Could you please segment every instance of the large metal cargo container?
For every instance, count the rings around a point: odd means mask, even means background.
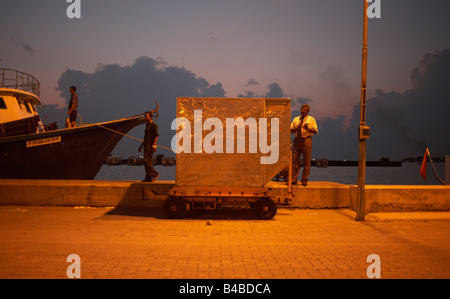
[[[199,98],[179,97],[177,101],[177,116],[176,127],[171,128],[177,130],[177,139],[176,144],[172,144],[172,148],[177,148],[176,163],[176,186],[246,188],[265,187],[278,173],[289,165],[289,160],[291,137],[290,129],[291,115],[291,106],[290,99],[260,98]]]

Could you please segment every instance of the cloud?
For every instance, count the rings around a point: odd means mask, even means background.
[[[284,94],[281,87],[280,87],[278,83],[275,82],[270,84],[266,87],[270,90],[264,95],[258,95],[251,91],[245,91],[244,94],[239,94],[238,97],[255,98],[283,98]]]
[[[378,141],[377,147],[382,145],[386,152],[389,147],[394,155],[419,153],[424,152],[425,147],[429,147],[433,155],[442,155],[449,154],[450,146],[450,126],[448,122],[448,117],[450,109],[450,88],[448,82],[450,82],[450,49],[425,54],[421,59],[418,66],[412,70],[410,78],[413,88],[402,93],[385,93],[378,89],[376,95],[367,101],[367,120],[372,124],[374,139]],[[384,136],[392,136],[388,140]]]
[[[294,99],[293,98],[291,103],[292,109],[294,109],[300,111],[301,107],[303,104],[307,104],[311,103],[311,99],[310,98],[298,97]]]
[[[273,83],[268,86],[269,87],[269,91],[266,96],[268,98],[283,98],[284,96],[283,92],[281,88],[278,83]]]
[[[419,66],[412,71],[410,77],[413,88],[417,93],[426,93],[433,97],[431,100],[437,96],[446,95],[450,94],[449,74],[450,64],[450,49],[446,49],[442,51],[437,51],[434,53],[428,53],[424,55],[419,62]]]
[[[249,80],[246,86],[249,87],[247,86],[258,85],[258,82],[254,79],[249,79]]]
[[[11,35],[11,40],[18,46],[27,51],[33,54],[34,53],[34,49],[30,46],[29,45],[24,43],[19,39],[12,36]]]
[[[159,117],[157,121],[160,128],[160,144],[169,148],[173,133],[170,129],[171,121],[176,118],[176,97],[223,97],[225,93],[221,83],[211,84],[206,80],[183,68],[170,66],[160,59],[156,60],[148,57],[140,57],[130,66],[122,66],[115,64],[104,65],[100,64],[93,73],[87,73],[80,71],[68,69],[63,73],[58,81],[57,89],[68,104],[70,98],[69,87],[73,85],[77,86],[77,93],[79,97],[79,113],[83,123],[90,123],[107,121],[136,115],[155,108],[154,99],[159,103]],[[138,141],[128,138],[123,138],[115,151],[122,155],[130,155],[137,154]],[[67,108],[59,110],[58,126],[62,128],[66,116]],[[143,128],[139,127],[129,132],[132,136],[143,139]],[[40,112],[44,115],[56,115],[51,110]],[[48,118],[48,122],[52,121]]]
[[[206,41],[207,44],[216,44],[220,41],[219,40],[218,38],[211,34],[212,35],[209,35]]]
[[[450,144],[450,127],[448,123],[448,116],[450,109],[450,89],[448,83],[450,79],[450,49],[429,53],[421,58],[417,67],[413,69],[410,76],[412,88],[401,93],[377,90],[374,97],[367,99],[366,114],[366,124],[371,128],[370,137],[367,143],[367,159],[377,160],[384,156],[396,160],[412,156],[416,157],[424,154],[425,147],[429,147],[432,154],[438,156],[449,154]],[[358,142],[357,138],[360,115],[360,104],[353,106],[353,113],[350,128],[345,130],[340,116],[335,119],[328,118],[319,120],[319,135],[315,136],[315,143],[313,151],[318,156],[336,159],[358,159]],[[333,147],[333,152],[328,151],[329,147]]]
[[[182,96],[197,97],[201,96],[214,97],[222,97],[226,94],[221,83],[211,84],[206,80],[183,68],[169,66],[161,59],[156,60],[148,57],[140,57],[131,66],[109,65],[101,65],[91,74],[69,69],[65,71],[59,79],[57,88],[63,97],[69,100],[69,86],[77,85],[80,102],[79,112],[84,123],[90,123],[111,120],[139,114],[154,107],[153,100],[157,100],[160,106],[160,116],[157,122],[160,128],[160,144],[169,147],[173,133],[170,129],[170,124],[176,117],[176,98]],[[399,160],[406,157],[423,155],[426,145],[434,156],[449,154],[450,144],[450,127],[448,123],[448,113],[450,109],[450,49],[425,54],[411,73],[412,88],[401,93],[376,90],[374,97],[367,99],[366,117],[370,132],[370,137],[367,143],[367,160],[374,160],[387,156],[392,160]],[[359,103],[351,108],[350,124],[340,111],[336,111],[336,118],[318,118],[314,113],[314,106],[311,107],[311,114],[318,122],[319,134],[314,137],[313,158],[358,160],[358,130],[360,119],[360,107]],[[348,94],[349,88],[339,69],[331,67],[321,75],[342,94]],[[267,86],[268,90],[265,96],[246,91],[238,97],[271,97],[280,98],[287,97],[278,83],[274,82]],[[124,138],[114,152],[126,156],[134,155],[138,146],[134,140]],[[63,126],[67,110],[49,108],[41,112],[42,119],[48,115],[47,122],[53,122],[59,115],[58,126]],[[299,115],[299,107],[305,103],[311,104],[312,100],[299,95],[292,97],[292,118]],[[129,134],[139,138],[143,137],[143,127],[138,127]]]

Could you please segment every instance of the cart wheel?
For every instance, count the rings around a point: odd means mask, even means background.
[[[164,211],[167,216],[172,219],[179,219],[184,217],[186,210],[186,203],[184,199],[176,197],[170,197],[165,200],[164,205]]]
[[[257,217],[261,219],[268,220],[273,218],[277,212],[277,205],[274,201],[269,198],[260,198],[255,204],[253,208],[254,211]]]

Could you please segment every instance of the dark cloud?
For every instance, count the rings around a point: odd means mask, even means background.
[[[411,77],[412,89],[408,90],[403,93],[387,93],[377,90],[376,95],[367,101],[367,120],[371,125],[374,139],[373,143],[377,142],[376,146],[382,147],[383,151],[391,153],[396,156],[412,155],[423,152],[428,146],[433,155],[444,155],[450,153],[450,127],[448,119],[450,108],[450,49],[424,55],[420,61],[418,66],[412,70]]]
[[[141,57],[130,66],[108,65],[100,65],[93,74],[67,69],[58,81],[58,88],[63,98],[69,99],[69,86],[77,85],[80,99],[80,114],[84,123],[105,121],[139,114],[154,107],[153,100],[157,100],[160,105],[160,116],[157,122],[161,130],[160,144],[169,147],[173,133],[170,129],[170,124],[176,116],[176,98],[183,96],[196,97],[200,96],[223,97],[225,93],[221,83],[211,84],[206,80],[183,68],[167,66],[165,62],[160,59]],[[367,125],[371,127],[370,137],[367,143],[367,159],[373,161],[387,156],[393,160],[399,160],[406,157],[423,155],[426,146],[434,156],[450,154],[450,127],[448,123],[448,114],[450,107],[450,48],[442,51],[424,55],[417,66],[411,73],[412,88],[401,93],[376,90],[374,97],[367,99],[366,119]],[[336,118],[317,119],[320,133],[314,137],[313,158],[358,160],[358,128],[360,120],[360,104],[353,106],[349,127],[346,123],[346,117],[339,113]],[[323,75],[323,79],[333,83],[334,88],[345,94],[349,89],[338,68],[330,68]],[[268,92],[264,95],[258,95],[250,91],[246,91],[238,97],[263,97],[282,98],[286,96],[277,82],[268,85]],[[67,110],[56,110],[50,107],[40,112],[42,116],[48,115],[47,122],[53,121],[59,115],[58,125],[63,126]],[[135,141],[125,138],[118,147],[120,155],[134,155],[138,146]],[[298,107],[305,103],[311,104],[312,99],[300,97],[293,97],[292,118],[299,115]],[[136,137],[143,137],[143,126],[129,132]],[[314,117],[314,105],[310,114]]]
[[[357,124],[344,131],[345,123],[345,116],[339,115],[334,119],[330,118],[318,119],[315,120],[318,122],[319,134],[313,137],[313,158],[326,158],[332,160],[358,160],[358,155]],[[298,111],[297,116],[301,113]]]
[[[11,35],[11,40],[18,46],[27,51],[31,53],[34,53],[34,49],[30,46],[29,45],[24,43],[19,39],[12,36]]]
[[[139,57],[131,66],[122,66],[114,64],[106,65],[99,65],[93,74],[68,69],[60,76],[57,89],[68,104],[70,97],[69,88],[73,85],[77,86],[77,93],[79,97],[79,113],[83,122],[88,123],[107,121],[136,115],[155,108],[154,100],[158,101],[160,114],[157,121],[161,134],[159,143],[164,146],[169,147],[173,133],[170,129],[172,120],[176,118],[176,97],[223,97],[225,93],[220,82],[212,85],[206,80],[183,68],[168,66],[161,59],[155,60],[148,57]],[[118,152],[122,155],[130,155],[137,154],[138,141],[128,138],[124,138],[114,152]],[[67,108],[59,110],[58,127],[64,126]],[[143,139],[143,125],[129,132],[133,136]],[[41,111],[42,115],[56,116],[53,110],[49,109]]]
[[[249,87],[247,86],[258,85],[258,82],[254,79],[249,79],[249,80],[246,86]]]
[[[252,98],[259,97],[253,92],[249,91],[245,91],[244,94],[239,94],[238,97]]]
[[[410,78],[412,83],[413,89],[417,93],[425,93],[433,97],[431,100],[435,99],[435,96],[449,95],[450,93],[449,75],[450,63],[450,49],[445,49],[445,50],[432,53],[428,53],[423,56],[419,63],[419,66],[412,71]]]
[[[292,105],[295,106],[301,107],[303,104],[307,104],[311,103],[311,99],[302,97],[298,97],[294,99],[292,99]]]
[[[268,98],[283,98],[284,96],[283,92],[281,88],[277,82],[273,83],[268,86],[269,90],[269,91],[266,96]]]
[[[278,83],[274,82],[275,83],[272,83],[267,86],[269,90],[265,95],[258,95],[251,91],[245,91],[244,94],[239,94],[238,97],[253,98],[283,98],[284,96],[283,92],[281,88]]]
[[[428,146],[433,156],[441,156],[450,153],[450,128],[448,118],[450,107],[450,48],[442,51],[424,55],[420,61],[418,66],[412,70],[411,75],[412,88],[402,93],[376,91],[375,96],[367,100],[366,113],[367,125],[371,127],[370,138],[367,143],[367,159],[377,160],[384,156],[395,160],[399,160],[406,157],[422,155]],[[344,130],[342,124],[342,116],[335,119],[325,119],[319,120],[319,134],[315,138],[314,152],[319,156],[334,158],[358,160],[358,128],[360,117],[360,104],[354,106],[351,124],[349,130]],[[333,152],[329,152],[329,147],[333,148]]]
[[[209,44],[215,44],[219,42],[219,39],[216,37],[212,35],[211,35],[207,38],[206,43]]]

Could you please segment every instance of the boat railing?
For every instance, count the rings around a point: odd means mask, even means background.
[[[40,97],[40,82],[36,78],[29,74],[16,70],[12,69],[0,68],[0,87],[7,88],[13,88],[35,94],[38,97]]]

